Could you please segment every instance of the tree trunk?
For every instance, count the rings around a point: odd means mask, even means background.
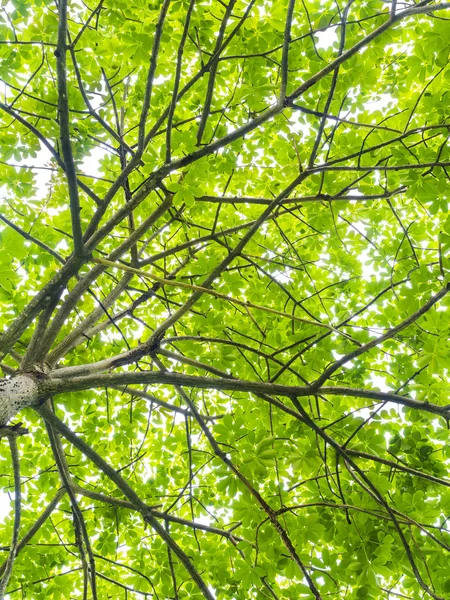
[[[9,379],[4,379],[0,380],[0,425],[4,425],[21,410],[26,407],[35,405],[40,401],[39,392],[39,385],[37,376],[33,373],[25,373],[13,377]]]

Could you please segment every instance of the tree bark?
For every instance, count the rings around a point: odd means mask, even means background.
[[[33,373],[24,373],[15,376],[9,379],[4,379],[0,380],[0,426],[4,425],[22,409],[28,407],[38,404],[42,399],[39,393],[39,376]]]

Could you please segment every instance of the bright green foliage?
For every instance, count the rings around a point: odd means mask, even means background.
[[[173,540],[168,543],[109,476],[66,438],[57,452],[48,440],[56,431],[31,408],[17,416],[30,432],[18,438],[22,488],[20,541],[63,486],[72,490],[61,497],[14,561],[7,598],[60,599],[327,599],[450,598],[450,488],[448,428],[450,388],[449,296],[450,248],[449,183],[450,5],[433,2],[362,0],[347,4],[328,0],[102,0],[98,3],[69,0],[66,32],[63,0],[3,0],[0,15],[0,79],[2,83],[0,158],[0,329],[1,366],[6,378],[21,371],[44,370],[52,386],[64,381],[64,392],[53,396],[55,413],[123,477]],[[14,480],[8,441],[1,440],[0,467],[2,491],[13,494]],[[15,514],[12,494],[10,512],[0,527],[3,561],[8,558]],[[155,384],[151,377],[164,370],[197,377],[180,387],[177,379]],[[61,73],[67,76],[68,114],[61,93]],[[189,560],[205,584],[206,591],[193,580]],[[226,388],[231,377],[243,381],[239,389]],[[207,292],[206,287],[230,297],[229,301]],[[78,222],[84,235],[84,247],[75,230]],[[61,480],[57,460],[68,468]],[[63,132],[67,116],[71,139]],[[145,275],[173,281],[157,283]],[[79,184],[69,175],[74,165]],[[256,391],[251,382],[267,384]]]

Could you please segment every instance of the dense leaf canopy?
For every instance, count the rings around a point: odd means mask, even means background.
[[[3,0],[0,15],[0,77],[2,84],[0,158],[0,354],[1,484],[8,513],[1,527],[0,597],[40,599],[339,599],[450,598],[450,500],[448,284],[450,245],[449,193],[450,3],[407,0],[224,0]]]

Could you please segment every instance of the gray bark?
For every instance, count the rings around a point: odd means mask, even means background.
[[[21,410],[26,407],[30,407],[39,403],[41,399],[39,393],[39,382],[36,376],[31,373],[20,374],[8,379],[4,379],[0,380],[0,426],[5,424]]]

